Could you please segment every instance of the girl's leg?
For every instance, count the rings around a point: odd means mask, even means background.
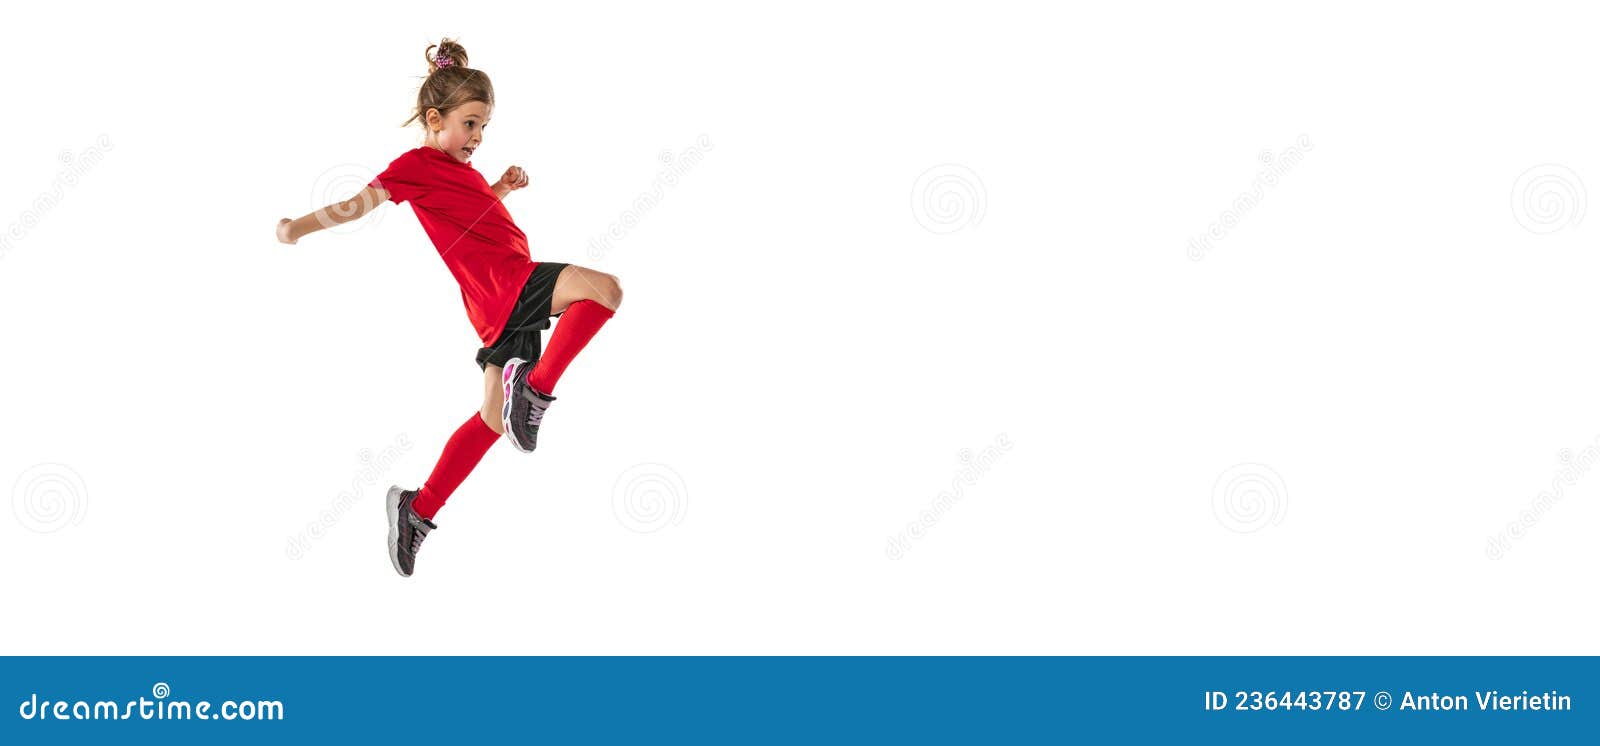
[[[485,369],[485,399],[481,410],[473,415],[456,430],[447,443],[434,469],[411,506],[422,517],[431,520],[449,497],[471,472],[504,430],[500,412],[503,399],[501,370],[500,366],[488,365]]]
[[[562,313],[573,303],[589,300],[597,303],[614,312],[619,308],[622,298],[622,292],[618,278],[612,275],[576,265],[569,265],[559,274],[553,294],[550,312],[552,316]]]
[[[490,364],[484,367],[484,401],[479,413],[483,422],[497,434],[503,433],[504,429],[501,417],[503,405],[503,372],[502,367]]]
[[[618,279],[612,275],[575,265],[568,265],[558,277],[551,302],[551,315],[562,314],[553,331],[548,346],[527,377],[528,383],[539,392],[549,395],[569,363],[579,353],[620,306],[622,293]]]

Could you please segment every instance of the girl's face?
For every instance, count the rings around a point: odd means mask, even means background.
[[[426,116],[428,131],[427,144],[444,152],[464,163],[469,162],[473,151],[482,143],[483,131],[489,122],[491,110],[482,102],[473,101],[453,109],[446,115],[441,116],[437,109],[429,109]]]

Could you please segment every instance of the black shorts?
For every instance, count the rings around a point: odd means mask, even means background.
[[[540,262],[536,266],[523,287],[503,330],[493,345],[479,349],[475,359],[481,370],[489,365],[503,367],[513,356],[528,361],[537,361],[542,353],[542,331],[551,328],[550,308],[557,279],[561,272],[569,264],[556,262]]]

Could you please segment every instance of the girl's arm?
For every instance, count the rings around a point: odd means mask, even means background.
[[[510,192],[528,186],[529,178],[526,172],[520,166],[511,166],[505,173],[499,181],[492,185],[492,189],[502,201]]]
[[[294,244],[302,237],[316,231],[358,219],[389,199],[388,191],[377,187],[369,186],[351,198],[328,206],[296,219],[282,218],[277,227],[277,238],[281,243]]]

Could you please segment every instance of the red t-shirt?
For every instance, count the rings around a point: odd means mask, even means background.
[[[534,266],[525,235],[516,225],[496,193],[476,169],[435,148],[424,146],[405,152],[368,185],[385,189],[393,203],[408,202],[459,285],[466,311],[485,347],[496,342]]]

